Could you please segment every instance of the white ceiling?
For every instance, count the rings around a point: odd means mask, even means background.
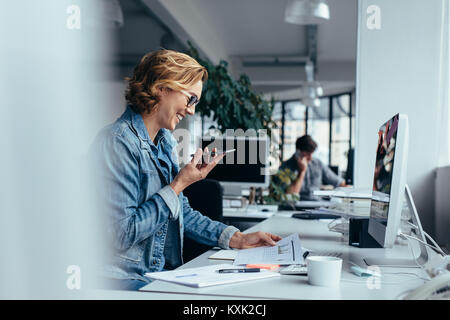
[[[284,22],[284,11],[287,0],[189,0],[190,6],[194,7],[199,16],[223,44],[228,56],[257,55],[306,55],[305,31],[303,26],[291,24]],[[357,0],[329,0],[330,14],[330,20],[318,27],[318,59],[329,60],[356,60],[357,10]]]
[[[189,40],[207,57],[216,63],[223,58],[230,63],[231,72],[236,76],[245,72],[259,92],[277,92],[301,86],[305,79],[304,67],[244,67],[241,60],[248,56],[307,56],[306,27],[284,22],[284,12],[287,0],[121,0],[120,2],[125,14],[125,25],[121,32],[122,54],[140,56],[153,47],[157,48],[162,31],[156,32],[155,21],[171,30],[183,45]],[[318,26],[317,37],[317,79],[324,83],[324,92],[333,94],[354,87],[356,68],[357,0],[328,0],[330,11],[330,20]],[[146,29],[145,19],[149,19]],[[154,41],[150,40],[153,33]]]

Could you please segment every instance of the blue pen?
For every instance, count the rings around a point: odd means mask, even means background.
[[[180,275],[176,276],[176,278],[189,277],[196,276],[199,274],[187,274],[185,275]]]

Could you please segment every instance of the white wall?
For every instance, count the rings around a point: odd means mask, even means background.
[[[442,107],[442,82],[443,73],[444,33],[446,0],[360,0],[358,14],[357,101],[356,165],[355,170],[356,186],[369,187],[372,181],[378,128],[384,122],[398,112],[407,114],[409,118],[410,136],[408,171],[408,181],[425,230],[434,235],[434,180],[433,171],[436,167],[439,154],[438,131],[435,125],[439,119]],[[377,5],[380,10],[380,29],[369,30],[367,22],[373,14],[367,14],[367,8],[371,5]]]

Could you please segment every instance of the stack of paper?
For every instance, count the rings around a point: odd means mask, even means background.
[[[219,260],[235,260],[236,257],[238,252],[237,250],[230,249],[228,250],[221,250],[217,252],[210,256],[209,257],[208,259]]]
[[[152,279],[170,282],[193,287],[204,287],[238,282],[261,279],[280,276],[279,273],[263,270],[259,272],[239,273],[218,273],[217,270],[222,269],[234,269],[234,266],[229,264],[222,264],[218,265],[213,265],[202,267],[159,272],[151,273],[146,273],[145,276]]]

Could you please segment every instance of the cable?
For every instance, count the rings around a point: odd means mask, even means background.
[[[424,278],[420,276],[417,274],[410,272],[382,272],[378,275],[376,274],[371,276],[377,276],[381,277],[386,274],[397,275],[403,275],[401,274],[408,275],[413,275],[421,280],[425,281],[429,281],[431,279]],[[360,267],[359,265],[351,261],[347,261],[350,263],[358,267]],[[382,266],[377,266],[378,268],[382,268]],[[412,252],[413,253],[413,257],[414,257],[414,253]],[[386,267],[389,268],[391,267]]]
[[[438,252],[442,255],[444,256],[446,255],[445,252],[442,251],[442,249],[436,247],[429,244],[422,240],[418,238],[407,235],[401,232],[398,234],[401,236],[415,240],[433,249]]]
[[[441,255],[442,253],[445,257],[446,254],[442,249],[433,239],[429,234],[424,231],[423,231],[426,237],[438,248],[439,248]]]
[[[414,238],[412,237],[406,236],[408,237],[404,237],[407,239],[408,243],[408,245],[410,249],[412,256],[413,259],[417,266],[419,266],[422,270],[424,267],[424,265],[419,264],[416,258],[415,259],[415,255],[409,238]],[[401,233],[401,235],[405,236],[405,235]]]
[[[446,255],[446,254],[435,241],[430,235],[423,230],[422,231],[426,237],[430,240],[439,252],[440,253],[444,256]],[[419,227],[409,221],[404,221],[408,224],[414,228],[418,230],[419,230]],[[415,239],[422,242],[423,244],[424,242],[419,239]]]
[[[380,276],[380,284],[387,285],[397,285],[401,284],[405,282],[415,280],[411,278],[410,278],[403,281],[397,282],[382,281],[381,278]],[[346,282],[347,282],[363,284],[361,283],[367,283],[367,280],[371,278],[371,277],[379,277],[377,276],[372,276],[370,277],[368,277],[364,280],[359,281],[357,280],[346,279],[344,278],[340,280]],[[429,281],[424,279],[419,277],[419,279],[425,281]],[[418,278],[418,275],[414,275],[417,276]]]
[[[337,229],[334,229],[340,226],[345,225],[345,222],[339,221],[337,220],[342,220],[342,217],[338,217],[340,218],[337,218],[328,223],[328,227],[330,231],[335,232],[341,233],[345,233],[346,230],[342,229],[341,230]],[[333,223],[336,223],[334,226]]]

